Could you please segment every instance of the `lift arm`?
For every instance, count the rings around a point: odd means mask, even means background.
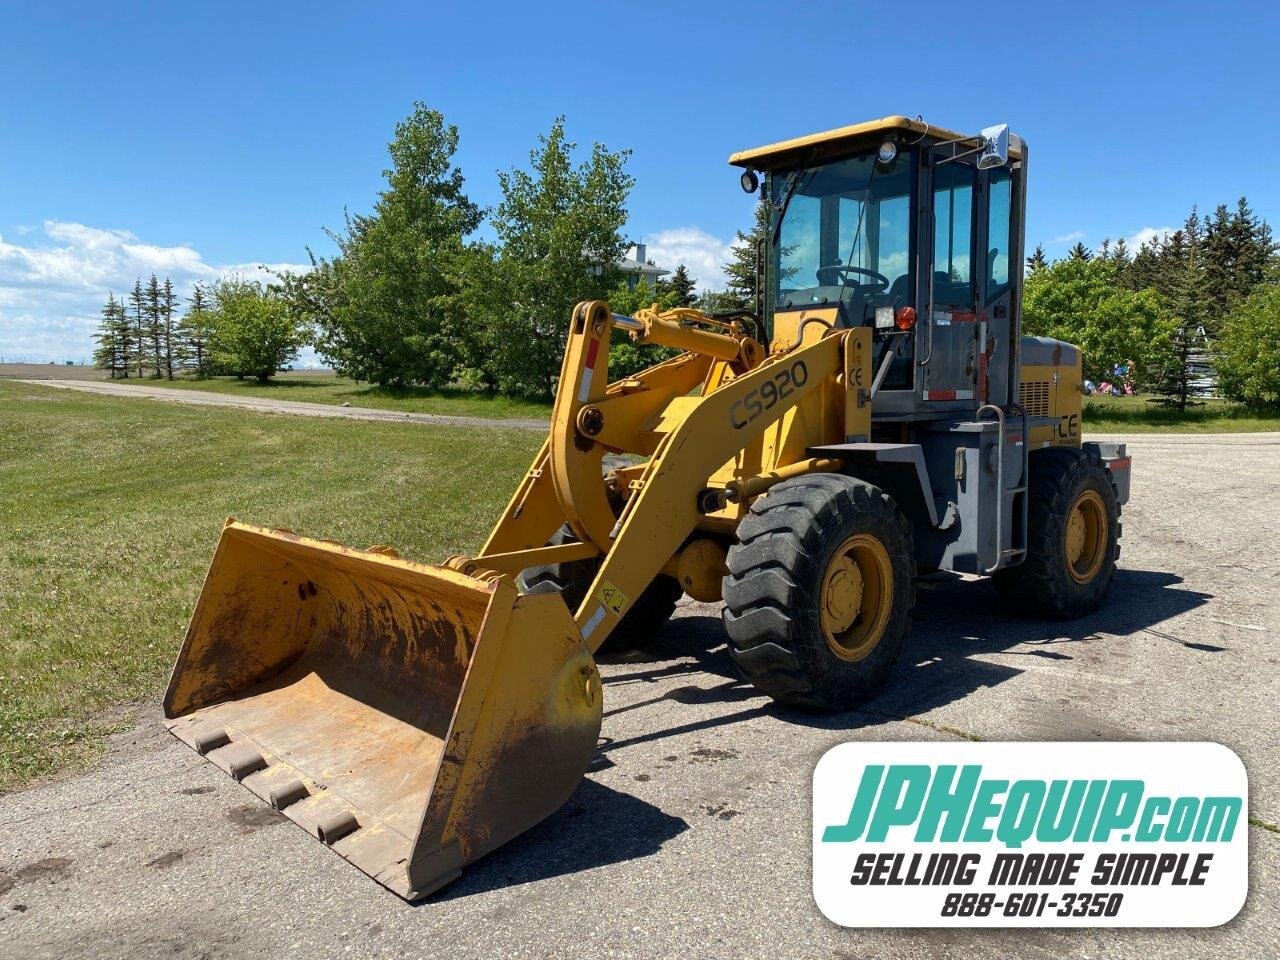
[[[696,527],[702,515],[699,502],[710,475],[815,390],[843,369],[845,332],[815,331],[813,342],[778,356],[728,383],[687,407],[682,420],[666,434],[638,482],[640,490],[631,497],[619,522],[620,529],[575,617],[589,650],[596,651],[629,608]]]

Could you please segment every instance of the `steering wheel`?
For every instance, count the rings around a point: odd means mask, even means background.
[[[874,281],[876,288],[873,293],[881,293],[889,288],[890,282],[886,276],[874,270],[850,265],[840,265],[822,269],[827,270],[833,270],[841,277],[846,274],[855,274],[869,277]],[[870,286],[870,284],[859,284],[863,286]]]

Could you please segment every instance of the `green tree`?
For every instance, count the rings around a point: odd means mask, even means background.
[[[1220,393],[1225,397],[1256,407],[1280,407],[1280,283],[1263,283],[1226,317],[1218,344],[1217,363]]]
[[[112,292],[102,310],[102,319],[94,338],[97,344],[93,357],[94,366],[107,371],[111,379],[128,378],[132,355],[132,327],[122,302],[117,300]]]
[[[252,376],[264,384],[281,368],[295,358],[299,350],[312,340],[310,328],[278,285],[268,286],[234,277],[219,281],[213,288],[212,331],[210,346],[215,363],[242,378]]]
[[[682,262],[677,267],[670,279],[665,282],[664,287],[674,295],[673,305],[681,307],[691,307],[697,302],[698,298],[696,291],[696,280],[690,276],[685,266]]]
[[[615,328],[609,355],[609,378],[613,381],[627,377],[676,355],[678,351],[652,344],[635,344],[626,332]],[[667,284],[667,289],[660,291],[642,279],[634,288],[629,288],[625,280],[621,280],[608,295],[607,299],[613,312],[625,315],[634,315],[637,311],[657,305],[660,309],[665,310],[684,305],[679,302],[679,294],[673,286]]]
[[[340,252],[333,259],[313,258],[314,272],[280,285],[296,311],[315,323],[319,331],[317,349],[340,373],[389,388],[419,383],[436,389],[452,383],[459,370],[466,317],[463,293],[471,259],[463,239],[478,228],[484,213],[464,193],[464,177],[452,160],[458,145],[458,131],[438,113],[417,102],[412,113],[397,126],[389,150],[392,167],[382,172],[386,181],[371,215],[348,216],[344,233],[329,232]]]
[[[1192,327],[1187,324],[1180,324],[1173,333],[1162,367],[1157,371],[1150,388],[1164,404],[1183,412],[1200,397],[1207,395],[1211,370],[1208,339],[1202,327]]]
[[[1152,290],[1130,291],[1116,285],[1114,265],[1103,261],[1067,258],[1036,271],[1027,278],[1024,297],[1024,333],[1053,337],[1081,346],[1085,376],[1095,380],[1108,376],[1115,363],[1132,360],[1135,365],[1134,378],[1140,383],[1148,382],[1165,366],[1177,322],[1170,317],[1159,295]]]
[[[176,314],[177,299],[170,278],[166,277],[160,292],[159,309],[159,321],[163,344],[163,356],[165,376],[170,380],[174,379],[175,361],[180,362],[177,352],[179,348],[178,321]]]
[[[1206,217],[1202,227],[1203,266],[1208,329],[1213,332],[1219,329],[1224,318],[1264,280],[1269,262],[1275,257],[1275,246],[1269,225],[1254,214],[1245,197],[1240,197],[1233,213],[1224,205],[1218,205],[1212,218]]]
[[[136,365],[137,377],[142,378],[144,374],[144,365],[147,358],[147,342],[148,332],[146,308],[146,301],[140,279],[136,279],[134,286],[129,296],[129,317],[133,333],[131,339],[132,360]]]
[[[1033,273],[1048,266],[1048,262],[1042,245],[1037,244],[1032,255],[1026,258],[1026,265],[1028,273]]]
[[[711,298],[717,312],[738,309],[757,309],[757,255],[761,242],[766,240],[769,228],[769,206],[762,194],[755,207],[752,226],[748,232],[737,231],[735,240],[731,247],[731,257],[723,268],[727,279],[726,289],[717,296]]]
[[[1089,261],[1093,255],[1091,251],[1084,246],[1082,242],[1078,241],[1068,252],[1068,259],[1075,261]]]
[[[1132,265],[1132,256],[1125,238],[1120,238],[1115,243],[1111,253],[1111,261],[1115,270],[1117,283],[1123,286],[1128,286],[1128,274]]]
[[[502,198],[493,215],[493,224],[500,245],[491,259],[490,286],[476,305],[477,318],[483,322],[486,376],[508,391],[550,398],[554,392],[573,306],[584,299],[605,298],[617,279],[616,265],[628,246],[621,232],[627,220],[626,199],[634,182],[624,169],[630,151],[613,152],[601,143],[594,144],[589,158],[575,165],[572,158],[577,145],[566,138],[563,117],[558,117],[530,154],[530,168],[498,173]]]
[[[152,364],[152,379],[159,379],[163,377],[165,363],[164,330],[162,307],[162,291],[157,277],[153,272],[144,291],[143,304],[144,322],[149,358]]]
[[[212,375],[213,369],[210,342],[213,332],[213,315],[208,297],[201,285],[196,284],[188,303],[188,310],[180,319],[177,333],[182,361],[193,371],[198,379],[205,379]]]

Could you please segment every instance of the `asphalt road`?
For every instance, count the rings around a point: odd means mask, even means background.
[[[111,743],[105,762],[89,773],[0,797],[0,957],[222,958],[227,957],[788,957],[1274,957],[1280,954],[1280,833],[1250,827],[1251,895],[1240,917],[1211,930],[867,931],[839,929],[818,914],[809,891],[809,780],[813,764],[829,746],[847,740],[985,739],[1214,740],[1234,748],[1250,770],[1251,817],[1280,823],[1277,719],[1280,618],[1280,434],[1221,437],[1144,437],[1132,442],[1134,499],[1125,512],[1124,552],[1109,602],[1095,616],[1067,625],[1003,617],[987,584],[943,579],[922,590],[915,629],[885,694],[859,711],[821,718],[777,709],[737,680],[727,659],[716,608],[687,602],[663,634],[657,658],[605,664],[606,716],[598,761],[565,809],[464,873],[463,879],[422,905],[406,905],[276,814],[160,729],[155,711]]]
[[[370,420],[442,426],[505,428],[543,431],[547,430],[547,421],[535,419],[508,419],[416,413],[384,409],[224,394],[212,391],[192,390],[73,379],[18,379],[22,382],[53,388],[67,389],[109,396],[156,400],[193,405],[234,407],[258,412],[362,420]]]

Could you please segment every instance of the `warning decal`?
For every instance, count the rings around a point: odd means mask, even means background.
[[[624,594],[609,582],[604,581],[598,593],[597,598],[613,615],[619,615],[628,602]]]

